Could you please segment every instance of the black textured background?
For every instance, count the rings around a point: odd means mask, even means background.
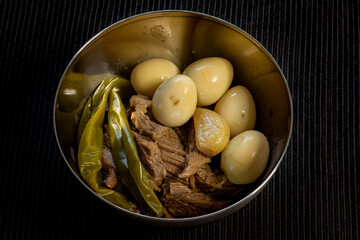
[[[195,1],[149,1],[91,1],[63,0],[54,1],[0,0],[1,91],[0,196],[0,239],[81,239],[96,237],[101,240],[110,235],[117,239],[360,239],[360,177],[359,80],[359,37],[359,1],[289,1],[285,0]],[[61,76],[72,56],[95,34],[110,24],[130,16],[144,12],[164,9],[179,9],[197,11],[216,16],[235,24],[249,33],[265,46],[277,61],[287,79],[293,97],[294,113],[294,126],[293,135],[287,153],[276,174],[264,190],[252,202],[236,213],[213,223],[193,228],[155,228],[132,221],[120,215],[87,192],[69,171],[59,152],[54,135],[52,117],[54,96]]]

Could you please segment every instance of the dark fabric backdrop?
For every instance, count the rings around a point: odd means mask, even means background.
[[[360,239],[359,226],[360,161],[359,94],[359,50],[359,1],[289,1],[285,0],[193,1],[188,0],[160,1],[143,0],[139,1],[56,1],[0,0],[1,39],[1,120],[0,211],[0,239],[81,239],[113,235],[117,239],[325,239]],[[61,76],[72,56],[94,35],[107,26],[120,20],[140,13],[164,9],[190,10],[210,14],[230,22],[245,30],[258,40],[274,57],[286,76],[293,97],[294,117],[293,135],[287,153],[276,174],[262,192],[246,206],[234,214],[215,222],[202,226],[186,228],[158,228],[137,223],[120,215],[97,199],[81,186],[65,164],[58,149],[53,129],[52,115],[54,96]]]

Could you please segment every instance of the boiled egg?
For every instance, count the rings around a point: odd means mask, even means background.
[[[186,123],[192,116],[196,108],[197,100],[197,94],[196,87],[192,79],[185,75],[175,75],[167,80],[161,84],[155,92],[153,96],[152,103],[152,112],[156,120],[162,124],[169,127],[177,127],[182,125]]]
[[[217,57],[210,57],[208,58],[204,58],[194,62],[185,69],[183,73],[188,76],[194,81],[197,88],[198,101],[197,104],[199,106],[207,106],[212,104],[219,100],[220,97],[224,94],[231,84],[233,79],[234,70],[232,64],[227,60],[223,58]]]
[[[230,133],[231,137],[233,137],[244,131],[253,129],[255,125],[256,119],[256,111],[254,99],[249,91],[246,87],[238,85],[228,90],[218,101],[215,106],[214,111],[221,115],[227,122],[230,128]]]
[[[253,182],[260,177],[264,170],[267,164],[269,156],[269,144],[265,135],[258,131],[254,130],[248,130],[238,135],[232,139],[224,150],[221,155],[221,168],[225,174],[229,181],[235,184],[249,184]]]
[[[175,64],[170,61],[166,59],[149,59],[137,65],[133,70],[130,77],[131,83],[133,87],[136,92],[147,96],[152,97],[159,85],[165,81],[169,78],[175,75],[180,74],[180,70]]]

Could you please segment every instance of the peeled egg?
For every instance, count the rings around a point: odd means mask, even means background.
[[[269,144],[266,137],[260,132],[255,130],[249,130],[242,133],[231,139],[228,145],[224,150],[221,155],[221,168],[225,174],[229,181],[235,184],[249,184],[253,182],[260,177],[264,170],[267,164],[269,156]]]
[[[214,111],[221,115],[227,122],[230,128],[230,133],[231,137],[233,137],[244,131],[253,129],[255,125],[256,119],[256,111],[254,99],[248,89],[244,87],[239,85],[232,88],[227,91],[218,101],[215,106]]]
[[[229,141],[230,136],[230,132],[228,124],[226,122],[220,115],[213,111],[208,109],[197,107],[193,116],[195,133],[195,138],[197,149],[203,153],[208,156],[214,156],[220,153],[227,145]]]
[[[147,96],[152,97],[159,85],[165,81],[169,78],[175,75],[180,74],[180,71],[176,65],[170,61],[166,59],[151,59],[140,63],[133,70],[130,77],[131,83],[135,91],[142,94]]]
[[[224,94],[231,84],[232,82],[234,72],[232,64],[227,60],[223,58],[217,57],[210,57],[201,59],[191,64],[184,70],[183,74],[187,75],[194,81],[197,88],[198,100],[198,106],[206,106],[210,105],[214,103]]]
[[[194,83],[191,78],[185,75],[175,75],[164,82],[160,85],[156,91],[153,96],[152,103],[152,112],[156,120],[162,124],[169,127],[176,127],[180,126],[184,124],[190,119],[194,112],[196,108],[197,100],[197,96],[196,87]]]

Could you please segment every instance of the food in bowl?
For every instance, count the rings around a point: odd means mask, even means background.
[[[166,59],[161,59],[155,58],[157,59],[151,59],[144,61],[139,64],[132,70],[130,79],[132,85],[136,92],[147,96],[152,97],[159,85],[165,81],[172,76],[180,74],[180,70],[175,64],[170,61]]]
[[[266,166],[268,160],[269,154],[269,146],[268,142],[266,138],[261,132],[253,130],[249,130],[239,134],[231,140],[226,149],[222,152],[221,157],[221,167],[227,177],[232,183],[239,184],[248,184],[253,182],[260,177]]]
[[[184,124],[191,118],[194,113],[197,104],[197,100],[196,87],[192,79],[185,75],[174,75],[158,87],[152,99],[153,102],[152,107],[152,112],[155,118],[161,123],[169,127],[178,127]]]
[[[196,146],[200,151],[206,155],[211,157],[216,155],[220,153],[227,145],[229,141],[230,137],[230,130],[228,124],[225,119],[215,112],[209,109],[203,108],[198,107],[195,112],[193,116],[194,125],[195,131]]]
[[[230,141],[231,127],[230,119],[241,123],[242,114],[229,115],[220,110],[227,109],[227,97],[225,93],[231,85],[234,70],[228,60],[219,57],[201,59],[188,66],[181,75],[174,67],[173,75],[156,70],[156,76],[166,76],[166,80],[157,82],[158,86],[154,93],[152,84],[145,84],[138,88],[133,86],[147,78],[148,70],[131,75],[137,77],[129,81],[118,76],[104,79],[86,103],[78,126],[78,164],[81,175],[88,185],[101,196],[113,203],[130,211],[158,217],[179,218],[203,215],[223,208],[231,204],[235,196],[242,190],[243,186],[256,180],[264,170],[269,154],[269,149],[266,137],[255,130],[240,132]],[[250,107],[249,115],[256,114],[254,106],[247,102],[243,103],[235,99],[236,105],[241,107],[233,111],[242,111]],[[130,92],[132,87],[139,90],[128,99],[123,97]],[[241,92],[246,92],[246,99],[252,99],[251,93],[241,87]],[[244,123],[248,125],[243,129],[249,129],[248,121],[255,121],[253,115]],[[132,70],[140,72],[143,62]],[[217,113],[213,108],[214,103],[217,107]],[[217,102],[222,96],[224,100]]]
[[[197,88],[198,98],[198,106],[208,106],[214,103],[222,96],[232,83],[234,72],[232,64],[226,59],[218,57],[210,57],[208,58],[204,58],[196,61],[191,64],[184,70],[184,74],[189,76],[195,83]]]
[[[219,100],[216,104],[214,110],[216,112],[224,118],[228,124],[230,128],[230,136],[234,137],[240,133],[254,128],[256,120],[256,109],[254,100],[249,90],[243,86],[238,85],[228,90]]]

